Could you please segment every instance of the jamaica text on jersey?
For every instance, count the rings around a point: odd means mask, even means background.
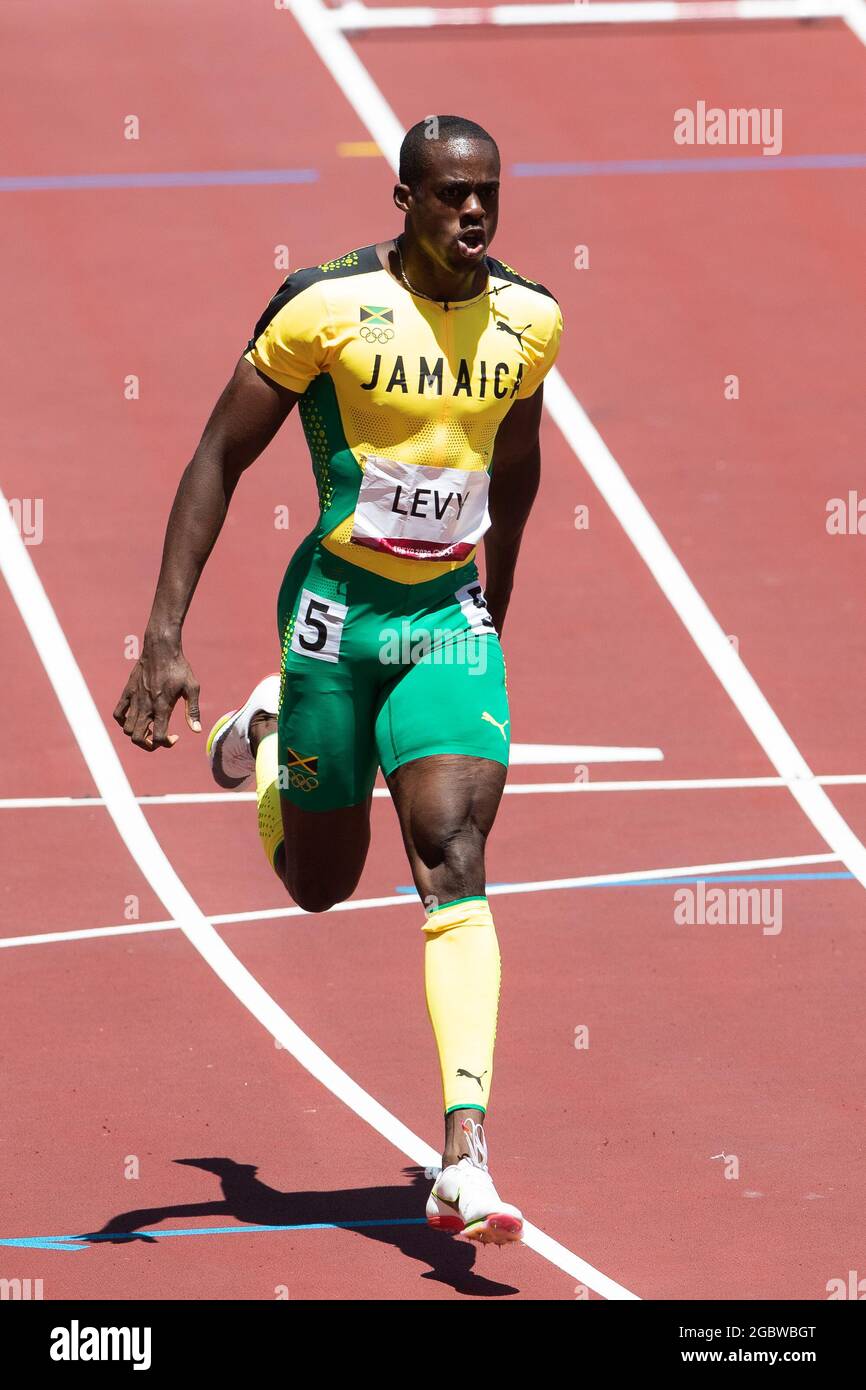
[[[288,277],[257,323],[245,356],[263,374],[301,396],[299,408],[317,482],[321,512],[316,533],[324,548],[348,561],[400,583],[417,583],[469,563],[489,522],[486,499],[497,429],[514,402],[532,396],[556,358],[563,321],[551,292],[488,255],[486,289],[471,300],[444,305],[413,295],[383,268],[373,245]]]

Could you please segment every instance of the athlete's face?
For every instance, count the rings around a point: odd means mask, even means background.
[[[495,234],[498,220],[500,167],[495,148],[487,141],[458,138],[443,142],[431,141],[430,157],[421,182],[414,189],[400,188],[414,236],[431,259],[450,271],[464,272],[481,262]]]

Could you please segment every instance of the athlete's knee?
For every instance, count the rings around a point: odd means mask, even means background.
[[[282,878],[289,894],[302,909],[311,913],[323,913],[349,898],[356,889],[364,867],[370,837],[368,808],[365,804],[356,808],[330,812],[299,814],[284,806],[285,855]]]
[[[472,872],[483,864],[486,836],[474,821],[467,819],[446,836],[442,844],[443,863],[454,873]]]
[[[484,862],[486,834],[470,816],[450,825],[442,825],[428,837],[423,856],[428,868],[433,872],[437,890],[451,897],[477,891],[484,880]]]
[[[323,913],[349,898],[357,885],[359,875],[354,873],[345,874],[311,875],[297,868],[287,870],[284,881],[290,895],[298,906],[308,913]]]
[[[350,894],[340,892],[336,885],[303,878],[287,874],[284,881],[288,892],[296,904],[307,913],[325,913]]]
[[[312,915],[328,913],[327,912],[337,905],[337,900],[332,901],[331,895],[326,895],[323,897],[316,895],[311,896],[303,896],[302,901],[297,904],[302,907],[304,911]]]
[[[471,860],[483,852],[487,827],[476,813],[470,796],[442,795],[439,787],[434,794],[428,795],[412,810],[411,833],[417,851],[429,868],[446,861],[456,864]]]
[[[296,904],[304,911],[311,914],[319,914],[327,912],[344,899],[339,897],[335,897],[332,893],[321,892],[314,888],[310,889],[289,888],[289,892]]]

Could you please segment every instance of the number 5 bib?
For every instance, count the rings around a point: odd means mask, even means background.
[[[461,561],[468,557],[491,524],[487,504],[490,478],[487,471],[405,464],[396,460],[374,455],[360,455],[365,467],[357,502],[351,539],[354,543],[407,559]]]

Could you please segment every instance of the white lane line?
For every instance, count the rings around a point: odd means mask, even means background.
[[[614,781],[610,780],[536,783],[507,783],[504,789],[504,795],[548,794],[553,793],[722,790],[755,789],[790,789],[790,779],[766,777],[727,777],[684,779],[643,779]],[[171,793],[159,795],[144,795],[136,798],[139,805],[160,806],[202,804],[245,804],[255,802],[255,792],[221,792]],[[101,797],[44,796],[0,799],[0,810],[59,809],[105,807]],[[866,785],[866,774],[817,775],[814,781],[824,786]],[[374,788],[373,798],[390,799],[390,794],[386,788]]]
[[[242,1004],[291,1055],[341,1101],[419,1167],[439,1166],[442,1156],[365,1091],[299,1028],[225,944],[186,888],[153,833],[136,799],[82,674],[14,522],[5,496],[0,490],[0,567],[92,776],[125,845],[161,902],[197,951]],[[524,1242],[557,1267],[609,1300],[632,1300],[639,1297],[527,1222]]]
[[[866,888],[866,850],[821,788],[803,758],[611,454],[555,367],[546,379],[545,402],[570,447],[583,464],[700,649],[782,778],[800,778],[790,791],[827,844]],[[286,6],[395,171],[404,129],[344,35],[335,31],[322,0],[286,0]],[[569,427],[578,425],[577,435]]]
[[[664,760],[664,754],[660,748],[551,744],[532,744],[516,743],[511,745],[509,761],[509,766],[546,765],[559,765],[577,763],[655,762]]]
[[[41,944],[55,944],[70,941],[115,937],[179,930],[179,924],[173,920],[133,922],[107,927],[48,932],[43,935],[35,934],[4,938],[0,938],[0,948],[24,947]]]
[[[589,781],[534,783],[513,783],[506,786],[505,793],[510,795],[575,792],[691,791],[698,790],[732,790],[769,788],[790,790],[790,781],[780,777],[719,777],[696,779],[643,779],[616,781]],[[866,774],[846,775],[816,777],[815,781],[822,785],[866,785]]]
[[[703,656],[808,819],[865,888],[866,884],[866,850],[813,775],[806,761],[726,635],[600,435],[556,367],[545,381],[545,403],[567,442],[626,533]]]
[[[441,6],[417,5],[372,8],[360,0],[344,0],[343,4],[326,12],[330,25],[344,32],[357,32],[487,25],[513,27],[524,26],[671,23],[710,21],[775,21],[848,17],[845,0],[615,0],[593,0],[589,3],[525,3],[489,4],[446,9]]]
[[[840,862],[833,853],[746,860],[717,864],[630,871],[622,873],[574,877],[488,886],[488,897],[585,888],[600,885],[625,884],[647,880],[709,876],[730,872],[803,866]],[[134,922],[105,927],[80,929],[0,938],[0,949],[14,947],[176,930],[180,926],[176,921],[166,920],[142,923]],[[310,915],[295,906],[256,910],[230,914],[213,914],[206,919],[214,926],[281,919]],[[350,899],[331,908],[332,913],[408,906],[419,907],[418,900],[410,893],[364,899]]]
[[[866,4],[861,0],[848,0],[844,7],[843,18],[850,29],[861,42],[866,46]]]
[[[781,777],[790,782],[790,792],[829,847],[866,888],[866,850],[814,777],[810,768],[612,454],[556,366],[545,380],[545,404],[567,443],[618,520],[695,643]],[[286,0],[286,5],[395,171],[403,132],[400,122],[343,34],[334,30],[329,13],[320,0]]]

